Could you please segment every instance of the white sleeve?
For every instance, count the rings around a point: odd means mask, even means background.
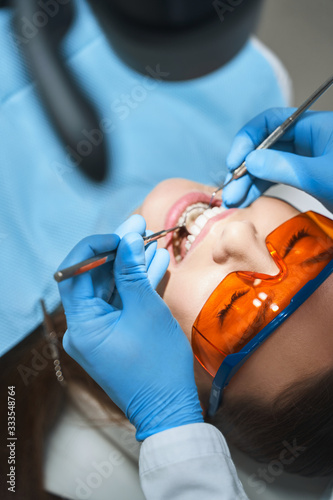
[[[225,439],[218,429],[207,423],[197,423],[178,427],[161,432],[147,438],[143,443],[141,447],[139,464],[141,485],[147,500],[200,500],[204,499],[215,500],[249,500],[238,477]]]

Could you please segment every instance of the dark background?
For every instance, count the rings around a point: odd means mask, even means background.
[[[294,104],[298,106],[326,79],[333,73],[333,0],[265,0],[261,18],[257,31],[257,37],[276,53],[288,70],[294,85]],[[311,109],[325,109],[333,111],[333,85],[314,105]]]

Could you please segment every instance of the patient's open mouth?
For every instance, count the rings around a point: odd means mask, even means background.
[[[181,225],[186,219],[186,229],[185,227],[179,230],[173,232],[172,243],[174,256],[177,263],[184,259],[184,258],[189,251],[198,236],[209,220],[225,211],[227,209],[216,206],[208,209],[208,203],[198,202],[200,203],[195,203],[187,207],[178,220],[177,225]]]
[[[208,208],[211,197],[210,193],[196,192],[191,192],[181,198],[171,207],[166,218],[165,227],[170,227],[182,225],[186,215],[186,227],[182,228],[171,233],[166,238],[166,246],[170,253],[171,259],[175,264],[179,264],[186,256],[205,236],[209,231],[210,227],[218,220],[225,217],[235,210],[227,210],[221,206],[221,200],[214,200],[212,208]]]

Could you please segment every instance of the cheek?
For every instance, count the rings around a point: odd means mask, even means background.
[[[190,271],[187,273],[173,273],[169,278],[162,295],[163,299],[170,309],[173,315],[179,323],[186,336],[191,340],[191,334],[192,326],[196,318],[207,299],[220,281],[215,272],[212,275],[199,273],[195,273],[195,271]]]
[[[178,322],[189,340],[191,340],[191,328],[197,313],[197,309],[195,305],[196,301],[196,298],[193,293],[193,288],[190,283],[186,278],[179,279],[172,277],[168,283],[163,295],[164,300],[170,309],[171,313]]]
[[[277,227],[286,221],[300,213],[299,211],[287,203],[283,201],[267,196],[262,196],[255,201],[250,207],[251,213],[251,220],[256,226],[260,233],[264,238]]]

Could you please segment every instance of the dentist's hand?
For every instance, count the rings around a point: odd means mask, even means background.
[[[121,409],[137,429],[136,437],[139,441],[158,432],[177,426],[203,421],[197,390],[194,379],[192,351],[188,340],[166,305],[154,289],[166,271],[169,261],[169,253],[163,249],[156,251],[156,243],[145,251],[142,236],[145,229],[145,220],[137,214],[117,230],[117,234],[91,236],[81,241],[70,253],[60,267],[66,267],[105,251],[117,248],[117,253],[112,272],[112,263],[96,268],[97,276],[93,272],[80,275],[58,284],[67,319],[67,330],[63,339],[63,345],[66,352],[79,363]],[[114,283],[110,274],[114,274],[115,284],[119,293],[118,299],[114,293]]]
[[[244,177],[232,182],[223,191],[223,204],[228,207],[244,207],[250,204],[274,183],[281,183],[290,185],[309,193],[323,203],[329,210],[333,212],[333,112],[321,112],[307,111],[285,134],[272,148],[267,150],[253,151],[273,130],[296,110],[292,108],[274,108],[266,111],[259,115],[242,128],[235,138],[227,160],[228,169],[232,171],[246,159],[246,165],[248,172]],[[231,173],[226,179],[230,178]]]

